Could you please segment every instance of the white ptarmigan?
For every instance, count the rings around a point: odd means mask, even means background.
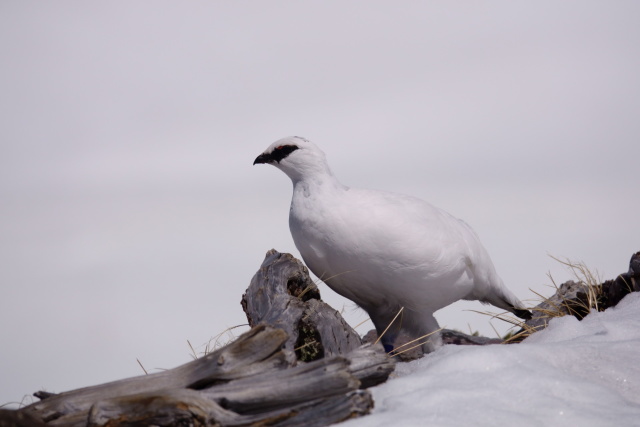
[[[336,179],[329,168],[325,155],[316,145],[301,137],[287,137],[274,143],[255,159],[254,164],[271,164],[283,171],[293,181],[293,194],[289,217],[290,230],[296,246],[310,270],[336,292],[356,303],[368,313],[379,335],[386,331],[381,340],[387,350],[393,349],[393,343],[401,330],[414,339],[438,330],[438,324],[433,315],[435,311],[461,299],[482,301],[509,311],[522,318],[530,318],[531,314],[505,286],[496,272],[490,257],[473,230],[464,222],[420,199],[393,193],[345,187]],[[424,352],[432,351],[442,343],[439,333],[433,333],[423,345]],[[393,320],[402,307],[402,314]]]

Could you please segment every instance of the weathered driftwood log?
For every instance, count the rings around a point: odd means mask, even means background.
[[[291,366],[290,351],[284,348],[288,335],[282,330],[260,324],[228,345],[201,358],[171,370],[57,394],[21,409],[19,413],[54,426],[139,426],[154,425],[235,426],[259,424],[300,426],[307,425],[325,425],[368,413],[374,404],[368,392],[357,390],[364,384],[378,384],[383,371],[379,366],[390,366],[387,355],[368,348],[358,349],[346,356],[337,356]]]
[[[176,416],[184,421],[196,419],[199,425],[243,425],[278,421],[286,421],[291,425],[304,425],[299,419],[291,419],[312,405],[321,405],[325,399],[332,399],[332,405],[338,407],[341,411],[315,415],[319,425],[340,421],[353,415],[368,413],[371,401],[366,394],[349,394],[358,388],[359,382],[347,372],[348,360],[340,358],[331,358],[285,370],[272,372],[212,387],[199,392],[187,389],[172,390],[127,397],[120,397],[98,403],[92,407],[89,416],[89,426],[102,426],[115,421],[121,424],[137,419],[146,424],[165,425],[176,425]],[[356,403],[352,407],[347,402]]]
[[[287,352],[281,349],[288,336],[281,330],[262,327],[251,330],[230,344],[201,358],[173,369],[149,375],[141,376],[57,394],[23,408],[22,411],[37,416],[46,422],[56,421],[63,426],[67,418],[84,417],[95,403],[106,399],[174,389],[199,389],[241,378],[254,376],[264,372],[286,368],[291,365],[287,360]]]
[[[275,425],[282,426],[317,426],[326,425],[368,413],[374,405],[370,393],[362,389],[385,381],[393,369],[393,362],[380,346],[360,345],[360,338],[346,323],[338,313],[320,300],[319,295],[304,266],[290,255],[270,251],[243,299],[243,306],[254,314],[249,318],[253,328],[233,342],[199,359],[170,370],[58,394],[36,393],[42,400],[10,414],[56,426],[168,426],[179,425],[212,426]],[[312,352],[298,352],[303,355],[314,354],[317,360],[306,363],[298,362],[294,352],[297,345],[316,349]]]
[[[361,381],[361,387],[366,388],[384,382],[394,369],[393,360],[385,355],[381,344],[373,345],[373,342],[363,345],[360,336],[352,329],[338,312],[322,301],[317,287],[310,277],[307,269],[298,259],[287,253],[281,253],[273,249],[268,251],[260,268],[252,279],[248,288],[242,298],[241,303],[250,325],[264,324],[285,329],[290,337],[285,348],[294,351],[299,360],[306,362],[336,355],[346,355],[351,361],[350,371]]]
[[[221,406],[210,400],[201,398],[198,394],[189,390],[177,390],[156,396],[149,396],[147,401],[135,400],[126,403],[126,398],[111,402],[112,406],[105,402],[91,411],[87,426],[177,426],[263,426],[324,426],[368,413],[373,405],[370,394],[366,391],[358,390],[348,393],[346,397],[338,396],[311,400],[307,402],[282,409],[253,414],[240,415]]]
[[[14,410],[10,410],[0,409],[0,427],[46,427],[46,424],[34,417],[26,413]]]
[[[631,292],[636,292],[640,291],[640,252],[637,252],[631,257],[629,269],[626,273],[621,274],[613,280],[603,282],[601,286],[601,298],[600,303],[604,308],[614,306],[625,296]]]
[[[260,268],[252,279],[248,288],[242,298],[242,306],[247,316],[250,325],[265,324],[284,329],[288,333],[290,338],[286,345],[287,349],[294,350],[299,360],[306,361],[316,360],[333,355],[346,354],[362,345],[361,340],[359,336],[346,322],[338,312],[321,300],[319,290],[310,277],[307,268],[291,254],[278,252],[272,249],[268,251]]]

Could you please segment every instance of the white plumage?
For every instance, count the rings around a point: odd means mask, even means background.
[[[437,330],[439,325],[433,316],[435,311],[461,299],[490,303],[524,318],[531,317],[520,301],[507,289],[497,274],[490,258],[474,231],[464,222],[420,199],[393,193],[345,187],[337,180],[329,169],[324,153],[308,140],[298,137],[288,137],[272,143],[254,162],[272,164],[287,174],[293,182],[293,195],[290,209],[289,226],[296,246],[310,270],[333,290],[354,302],[367,311],[380,335],[403,306],[402,313],[381,339],[389,350],[401,329],[416,338]],[[431,351],[442,343],[436,332],[423,346],[424,351]]]

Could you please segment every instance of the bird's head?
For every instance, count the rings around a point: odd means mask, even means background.
[[[293,136],[280,139],[272,144],[261,154],[256,158],[253,164],[270,164],[280,169],[290,177],[294,183],[311,177],[331,174],[327,164],[325,154],[314,144],[302,137]]]

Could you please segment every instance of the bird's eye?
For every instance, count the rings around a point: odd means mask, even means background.
[[[281,145],[273,148],[270,154],[271,159],[279,163],[283,159],[296,150],[300,148],[294,145]]]

